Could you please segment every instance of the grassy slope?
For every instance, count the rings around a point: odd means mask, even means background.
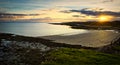
[[[107,54],[103,53],[90,50],[80,49],[67,48],[63,48],[61,49],[55,50],[49,53],[46,57],[46,61],[41,64],[44,65],[120,65],[120,61],[118,60],[120,60],[120,56],[119,55]]]

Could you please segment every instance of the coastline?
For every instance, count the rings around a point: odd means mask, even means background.
[[[116,63],[120,63],[115,59],[118,58],[119,60],[120,50],[120,37],[119,28],[114,31],[102,31],[107,29],[99,29],[98,28],[93,30],[91,27],[91,29],[87,28],[89,30],[91,30],[91,32],[79,34],[65,35],[66,34],[56,35],[40,37],[31,37],[18,35],[7,33],[0,33],[0,51],[1,49],[0,56],[0,64],[3,65],[42,65],[40,64],[45,65],[43,64],[50,61],[50,60],[55,62],[54,59],[59,57],[59,55],[55,57],[53,57],[50,55],[48,54],[60,53],[61,56],[63,54],[61,53],[62,51],[64,56],[64,52],[67,53],[73,54],[72,57],[76,57],[73,51],[73,49],[75,53],[76,52],[81,55],[81,51],[82,52],[86,54],[84,58],[89,58],[87,57],[90,51],[91,54],[88,56],[91,57],[92,54],[94,56],[94,53],[98,53],[96,54],[96,58],[99,57],[99,53],[102,56],[106,55],[107,59],[107,60],[109,59],[109,55],[108,55],[109,53],[112,61],[113,59],[111,58],[116,57],[114,60]],[[113,28],[109,30],[113,30],[115,29]],[[96,63],[97,61],[93,62],[91,63]],[[99,58],[95,60],[100,60]],[[91,61],[92,58],[90,58],[90,61]],[[104,59],[100,61],[104,61]],[[89,62],[88,60],[85,62]],[[111,61],[113,64],[114,62]],[[78,57],[82,58],[79,56],[78,56]],[[75,58],[71,59],[74,60],[74,59]],[[109,61],[105,61],[108,62],[110,62]],[[76,23],[75,24],[76,26]],[[100,31],[97,31],[98,30]],[[119,38],[116,38],[117,37]],[[63,61],[63,58],[62,59]]]
[[[113,47],[120,46],[120,42],[119,40],[120,38],[119,38],[116,40],[111,44],[111,43],[108,45],[102,47],[92,48],[94,47],[89,47],[78,45],[73,45],[62,43],[53,42],[52,40],[46,39],[35,37],[29,37],[17,35],[4,33],[0,33],[0,50],[2,51],[1,54],[0,62],[1,64],[2,65],[8,64],[11,65],[15,63],[17,63],[14,65],[25,64],[30,64],[34,65],[38,64],[37,65],[42,63],[47,60],[49,60],[47,59],[45,59],[49,56],[47,55],[53,51],[66,48],[71,49],[83,49],[96,51],[101,52],[113,54],[120,54],[120,53],[119,49],[115,50],[117,49],[113,49],[115,48]],[[50,61],[52,59],[50,58],[49,58]],[[108,51],[109,49],[109,53]],[[30,60],[31,59],[33,60]],[[35,62],[37,63],[34,63]]]
[[[120,35],[120,33],[115,31],[111,31],[99,30],[100,31],[94,30],[89,31],[91,32],[81,34],[69,35],[60,35],[46,36],[41,37],[41,38],[46,39],[52,40],[54,42],[60,43],[64,43],[72,45],[79,45],[87,47],[94,47],[95,48],[105,46],[110,44],[116,37]]]

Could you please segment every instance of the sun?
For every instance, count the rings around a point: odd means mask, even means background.
[[[107,22],[111,21],[114,17],[109,15],[99,15],[97,19],[98,19],[99,22]]]

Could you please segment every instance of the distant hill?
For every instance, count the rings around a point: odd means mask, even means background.
[[[94,22],[89,21],[87,22],[71,22],[57,23],[53,23],[51,24],[60,25],[67,25],[72,27],[70,28],[79,29],[104,29],[102,30],[107,29],[111,29],[109,30],[113,29],[116,30],[120,30],[120,21],[104,22],[100,22],[92,21]]]

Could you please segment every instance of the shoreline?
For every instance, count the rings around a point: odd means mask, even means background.
[[[59,48],[59,47],[63,48],[61,47],[65,48],[64,47],[68,48],[72,48],[81,49],[81,48],[86,49],[96,50],[110,45],[114,45],[115,44],[113,43],[118,41],[119,43],[120,35],[119,37],[120,33],[113,39],[111,41],[108,45],[106,45],[98,47],[93,47],[78,45],[67,44],[65,43],[55,42],[55,40],[49,39],[46,37],[50,37],[54,36],[52,37],[56,36],[54,37],[59,37],[59,35],[45,36],[39,37],[31,37],[18,35],[7,33],[0,33],[0,40],[3,41],[1,40],[15,41],[22,42],[20,41],[25,41],[29,43],[33,42],[34,43],[40,43],[47,46],[48,47],[55,48]],[[75,35],[68,35],[71,36],[77,36]],[[84,35],[82,34],[76,34],[79,35]]]
[[[85,33],[81,34],[80,32],[80,34],[66,35],[63,34],[57,35],[44,36],[36,37],[25,36],[19,35],[8,33],[0,33],[0,41],[3,37],[3,39],[12,40],[23,41],[34,42],[38,42],[39,44],[39,42],[47,46],[52,47],[71,47],[76,48],[74,47],[79,48],[83,47],[84,49],[84,47],[87,48],[87,47],[90,48],[96,48],[103,47],[109,45],[112,41],[116,39],[117,35],[119,38],[120,33],[119,32],[111,31],[106,31],[104,33],[104,30],[96,31],[98,30],[92,30],[92,32]],[[101,46],[95,47],[89,46],[85,46],[80,44],[70,44],[76,42],[77,41],[79,43],[80,43],[82,42],[77,40],[82,40],[80,39],[84,38],[82,41],[83,41],[87,40],[89,41],[88,42],[100,41],[98,40],[96,40],[92,41],[88,40],[94,36],[100,34],[98,33],[102,34],[102,33],[105,34],[107,32],[108,32],[108,35],[106,36],[113,36],[108,39],[109,40],[109,44]],[[69,41],[71,43],[65,43]],[[59,42],[62,40],[64,42]],[[105,43],[101,42],[99,43],[103,43],[103,44]],[[105,35],[103,35],[101,35],[103,36]],[[99,37],[98,35],[97,37]],[[87,37],[91,37],[89,38]],[[105,37],[101,37],[103,38]],[[87,39],[85,38],[87,38],[89,39]],[[74,42],[72,42],[73,40]],[[49,43],[51,44],[48,44]]]
[[[73,45],[62,43],[53,42],[52,40],[41,38],[43,37],[30,37],[18,35],[16,35],[8,33],[0,33],[0,40],[4,39],[10,41],[19,41],[17,42],[25,41],[30,43],[31,42],[36,43],[40,43],[47,46],[52,48],[57,47],[62,47],[75,48],[82,48],[82,47],[81,45]],[[93,48],[91,47],[85,47],[86,48]],[[83,45],[83,49],[84,47]]]
[[[45,61],[46,61],[46,57],[47,57],[49,56],[45,56],[55,50],[64,49],[64,48],[75,49],[83,49],[96,51],[101,52],[112,54],[120,54],[120,50],[118,49],[119,50],[114,49],[114,47],[119,46],[120,46],[120,38],[119,38],[113,42],[108,45],[102,47],[92,48],[94,47],[89,47],[78,45],[73,45],[62,43],[58,43],[51,41],[53,40],[46,39],[35,37],[29,37],[17,35],[4,33],[0,33],[0,50],[2,51],[1,54],[2,58],[0,58],[0,63],[3,65],[7,64],[12,65],[11,63],[17,62],[17,65],[22,64],[29,64],[36,65],[40,64]],[[36,63],[33,62],[36,61]],[[108,51],[109,49],[109,53]],[[23,63],[20,63],[21,62]]]
[[[69,35],[59,35],[45,36],[40,37],[40,38],[52,40],[54,42],[60,43],[64,43],[72,45],[79,45],[87,47],[93,47],[97,48],[98,47],[102,47],[110,44],[116,37],[120,35],[120,33],[118,32],[113,31],[109,31],[99,30],[100,31],[95,30],[93,31],[89,31],[91,32],[81,34]]]

